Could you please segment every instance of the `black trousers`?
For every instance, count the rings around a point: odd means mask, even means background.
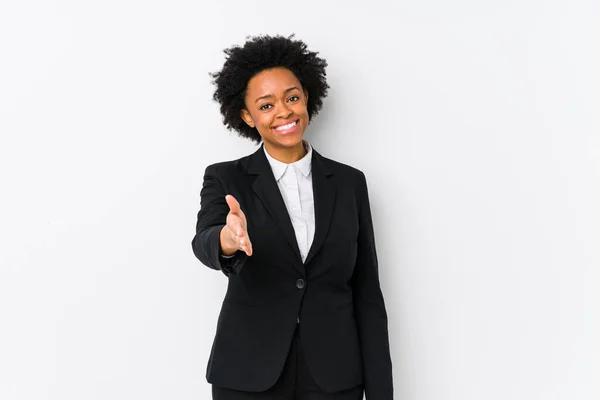
[[[213,385],[212,390],[213,400],[326,400],[363,400],[363,385],[336,393],[327,393],[321,390],[314,380],[306,364],[300,340],[299,331],[297,327],[288,356],[281,375],[276,383],[269,390],[262,392],[251,392],[239,391],[220,387]]]

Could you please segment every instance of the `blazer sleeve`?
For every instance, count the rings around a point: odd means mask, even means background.
[[[387,315],[378,274],[378,265],[372,219],[366,179],[364,173],[360,172],[358,200],[359,228],[358,238],[357,257],[352,280],[354,309],[362,355],[364,388],[367,400],[393,400],[393,389],[392,366],[389,344]]]
[[[226,224],[226,218],[229,212],[229,207],[225,200],[226,192],[221,182],[218,171],[217,165],[213,164],[208,166],[205,171],[202,189],[200,195],[200,209],[197,216],[196,233],[191,243],[194,254],[203,264],[210,268],[221,271],[227,276],[239,274],[246,260],[247,256],[244,252],[238,250],[233,257],[226,258],[221,256],[220,239],[220,231]]]

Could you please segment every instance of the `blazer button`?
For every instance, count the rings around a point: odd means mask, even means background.
[[[296,287],[299,289],[303,289],[305,286],[305,281],[302,279],[298,279],[296,283]]]

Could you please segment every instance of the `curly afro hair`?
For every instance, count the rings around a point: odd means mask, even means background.
[[[240,113],[245,106],[245,99],[248,80],[262,71],[278,67],[285,67],[294,73],[308,94],[307,112],[310,120],[318,113],[322,106],[323,100],[327,95],[329,87],[326,81],[326,73],[327,61],[317,56],[318,52],[308,51],[305,43],[299,40],[293,40],[294,34],[288,37],[263,35],[250,37],[242,47],[235,45],[224,50],[227,57],[222,69],[215,73],[210,73],[216,88],[213,99],[219,103],[223,121],[227,129],[237,131],[241,137],[247,138],[257,143],[261,143],[261,137],[257,129],[249,126],[242,119]]]

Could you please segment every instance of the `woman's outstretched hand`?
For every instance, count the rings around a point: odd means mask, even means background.
[[[222,253],[225,255],[232,255],[238,250],[244,251],[248,256],[252,256],[252,245],[247,230],[247,223],[245,215],[241,209],[238,201],[231,195],[227,195],[225,198],[230,210],[226,219],[226,224],[220,232],[220,242]]]

